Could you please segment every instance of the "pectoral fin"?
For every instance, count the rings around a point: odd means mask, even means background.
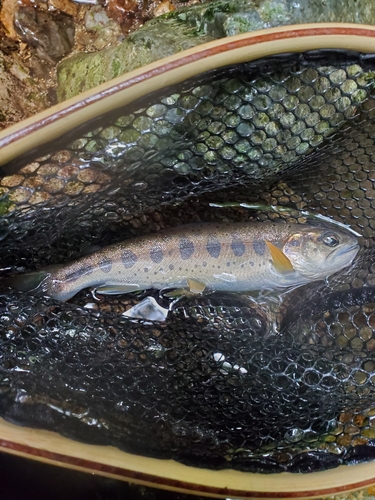
[[[96,288],[95,292],[99,294],[113,295],[122,294],[133,292],[141,290],[140,286],[136,284],[127,284],[123,285],[106,285],[100,286]]]
[[[266,243],[270,251],[274,266],[278,272],[282,273],[286,273],[294,271],[294,267],[288,257],[278,248],[270,242],[266,241]]]

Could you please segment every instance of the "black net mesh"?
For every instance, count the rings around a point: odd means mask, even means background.
[[[279,219],[305,223],[303,209],[348,224],[360,234],[361,249],[353,267],[324,281],[307,285],[278,297],[251,297],[245,294],[216,293],[178,300],[166,321],[156,322],[131,319],[121,314],[152,292],[94,299],[86,289],[65,303],[13,291],[0,281],[0,416],[20,424],[52,429],[70,437],[93,443],[111,444],[131,452],[174,459],[197,466],[268,472],[320,470],[375,457],[375,357],[375,267],[373,263],[375,118],[375,59],[370,55],[324,51],[267,59],[210,73],[121,109],[69,137],[62,138],[40,157],[21,159],[4,167],[0,181],[0,234],[2,275],[64,262],[100,245],[192,221]],[[209,202],[243,201],[289,208],[286,212],[209,207]]]

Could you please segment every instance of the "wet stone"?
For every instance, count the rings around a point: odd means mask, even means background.
[[[40,58],[49,62],[54,63],[58,61],[72,50],[74,39],[74,22],[71,17],[63,13],[40,11],[33,7],[24,6],[20,6],[17,11],[14,23],[17,31],[23,40],[35,49]]]

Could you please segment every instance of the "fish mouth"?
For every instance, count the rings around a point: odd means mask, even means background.
[[[329,253],[327,258],[330,259],[335,258],[352,253],[354,254],[352,258],[353,260],[360,248],[358,242],[354,242],[351,246],[343,246],[342,248],[338,249],[334,249]]]

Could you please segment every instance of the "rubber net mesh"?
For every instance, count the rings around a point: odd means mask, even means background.
[[[121,314],[151,292],[94,299],[87,289],[65,303],[10,290],[0,279],[0,416],[17,424],[46,428],[89,443],[111,444],[130,452],[181,461],[195,466],[268,472],[320,470],[375,457],[375,429],[375,285],[373,243],[375,219],[375,103],[374,98],[375,58],[368,55],[330,51],[288,55],[239,65],[205,75],[121,109],[62,138],[43,151],[3,167],[0,183],[0,263],[2,277],[54,263],[61,263],[106,244],[191,221],[290,220],[305,223],[304,209],[347,224],[360,234],[361,249],[353,267],[324,281],[306,285],[282,296],[257,299],[246,294],[208,294],[179,300],[163,323],[131,319]],[[287,212],[210,207],[209,202],[252,202],[264,206],[289,207]]]

